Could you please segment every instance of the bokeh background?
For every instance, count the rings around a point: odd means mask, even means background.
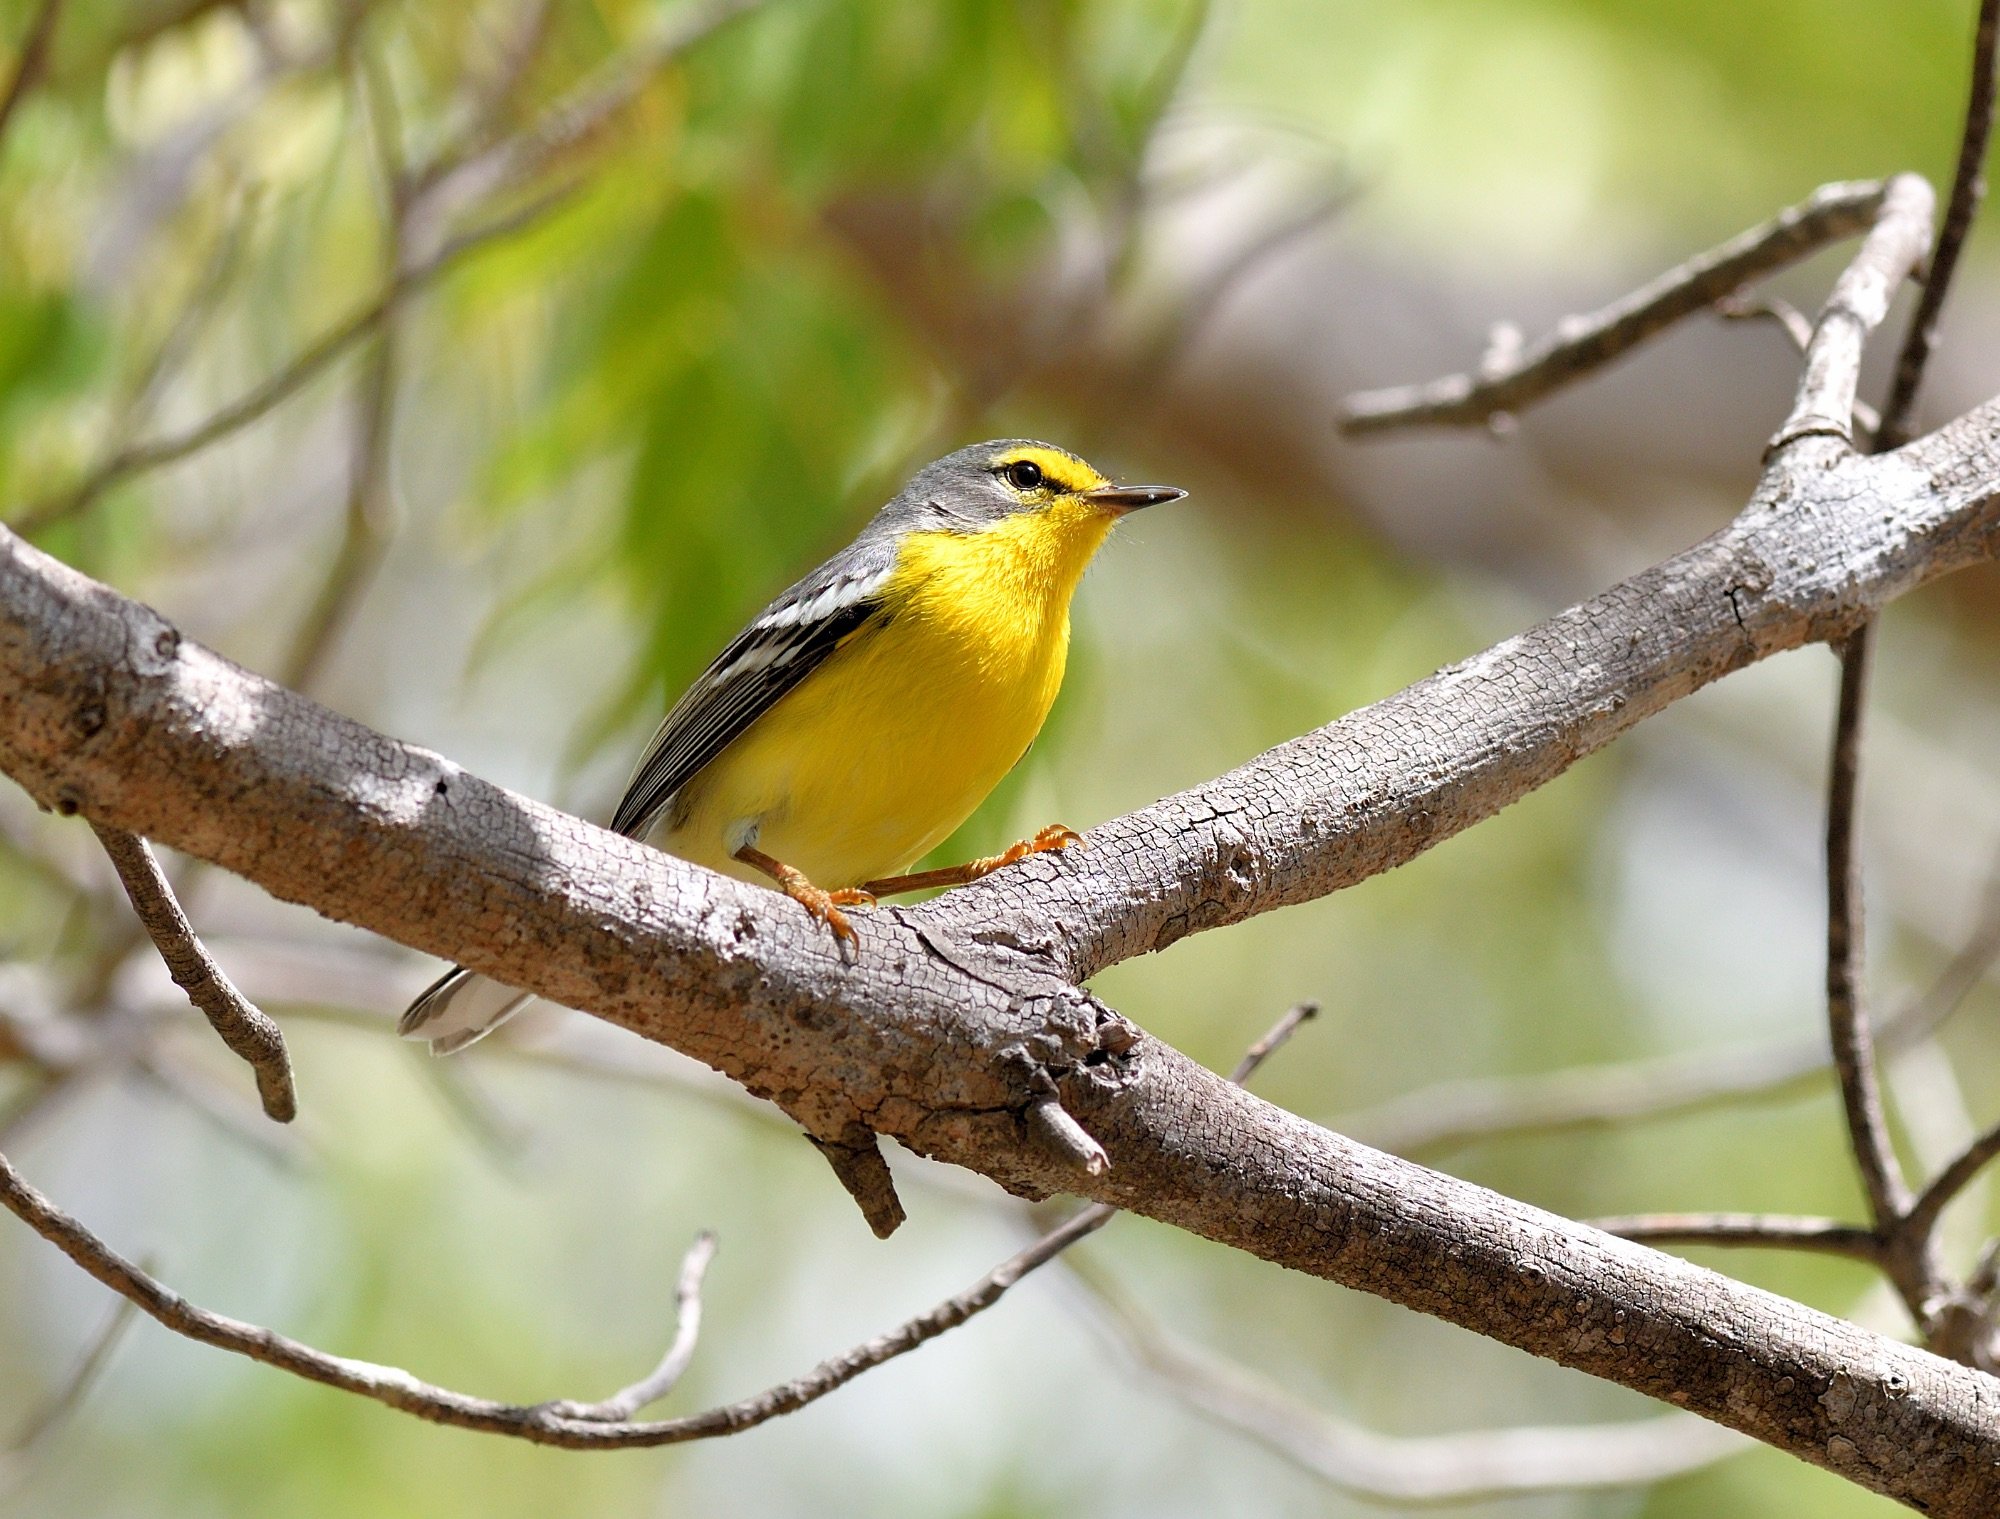
[[[764,597],[845,538],[916,464],[981,436],[1047,435],[1124,476],[1185,484],[1192,499],[1127,523],[1083,588],[1070,679],[1047,736],[947,852],[983,851],[1056,819],[1083,827],[1197,781],[1467,654],[1719,527],[1743,502],[1797,366],[1776,326],[1703,319],[1522,419],[1513,434],[1342,442],[1330,421],[1344,393],[1466,367],[1498,318],[1538,331],[1835,180],[1911,168],[1948,179],[1967,69],[1971,0],[1248,0],[768,1],[678,53],[714,9],[619,0],[69,2],[0,143],[0,504],[50,550],[160,607],[193,637],[538,798],[602,815],[662,706]],[[305,1112],[281,1132],[142,946],[87,831],[0,796],[0,1143],[31,1178],[198,1302],[476,1393],[597,1397],[648,1367],[668,1333],[675,1264],[698,1228],[720,1232],[703,1348],[670,1411],[746,1394],[929,1306],[1014,1249],[1030,1224],[996,1188],[898,1155],[911,1224],[878,1244],[808,1144],[721,1081],[582,1016],[544,1008],[457,1062],[429,1062],[390,1037],[391,1017],[434,966],[210,872],[186,877],[189,907],[217,954],[291,1039]],[[1819,809],[1835,665],[1821,649],[1786,656],[1683,704],[1502,816],[1385,879],[1116,968],[1097,987],[1150,1030],[1224,1069],[1291,1002],[1326,1010],[1264,1074],[1262,1091],[1316,1119],[1576,1217],[1670,1207],[1859,1213],[1830,1080],[1814,1073],[1746,1098],[1597,1122],[1561,1098],[1699,1086],[1812,1054],[1821,1027]],[[571,1455],[433,1427],[137,1325],[60,1428],[0,1462],[0,1509],[24,1516],[1228,1515],[1377,1513],[1381,1508],[1194,1412],[1134,1362],[1081,1286],[1053,1267],[984,1319],[803,1413],[740,1439],[639,1455]],[[1079,1251],[1171,1329],[1338,1417],[1391,1436],[1646,1417],[1645,1401],[1405,1312],[1125,1219]],[[1993,575],[1929,590],[1887,617],[1864,804],[1876,1002],[1901,1007],[1990,933],[2000,807]],[[105,1317],[108,1296],[22,1228],[0,1220],[0,1443],[44,1410]],[[1466,1502],[1465,1515],[1881,1514],[1891,1506],[1764,1450],[1647,1487]],[[1905,1153],[1931,1165],[1993,1115],[1999,997],[1977,978],[1953,1017],[1888,1063]],[[1977,238],[1922,410],[1933,424],[2000,387],[2000,266]],[[1705,1259],[1831,1311],[1906,1334],[1893,1298],[1856,1265],[1754,1252]],[[148,456],[277,375],[275,403],[184,458]],[[1950,1217],[1956,1265],[2000,1224],[1979,1187]],[[0,80],[42,7],[0,0]],[[301,372],[297,360],[394,289],[387,315]],[[1836,263],[1823,258],[1774,286],[1809,308]]]

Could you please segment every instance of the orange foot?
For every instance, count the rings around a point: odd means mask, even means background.
[[[998,855],[980,858],[963,864],[866,882],[865,891],[878,897],[916,890],[963,885],[1034,854],[1063,849],[1082,842],[1081,835],[1064,825],[1051,825],[1040,830],[1032,839],[1016,843]]]
[[[841,947],[842,956],[851,962],[858,947],[858,936],[842,908],[875,905],[876,896],[866,888],[843,888],[830,890],[817,886],[801,871],[747,845],[737,851],[735,857],[770,876],[781,891],[829,927]]]

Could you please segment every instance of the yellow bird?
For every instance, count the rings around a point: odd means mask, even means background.
[[[747,880],[767,880],[823,920],[849,953],[857,938],[842,910],[894,892],[966,882],[1032,853],[1074,842],[1071,830],[1054,826],[994,857],[911,876],[901,873],[953,833],[1025,753],[1044,723],[1065,672],[1072,596],[1087,565],[1120,516],[1186,495],[1172,486],[1116,486],[1079,457],[1045,443],[1006,439],[963,448],[924,468],[837,554],[782,593],[725,647],[670,711],[638,763],[610,827],[695,863]],[[478,1039],[531,999],[528,995],[456,967],[415,999],[398,1030],[447,1054]]]

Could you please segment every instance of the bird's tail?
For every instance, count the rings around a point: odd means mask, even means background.
[[[400,1037],[428,1040],[432,1055],[450,1055],[479,1040],[531,1001],[533,996],[456,966],[423,991],[403,1014],[396,1027]]]

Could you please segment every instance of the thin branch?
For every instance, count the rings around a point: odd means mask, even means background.
[[[1984,165],[1995,116],[1996,50],[2000,50],[2000,0],[1982,0],[1976,24],[1968,100],[1953,183],[1934,255],[1899,355],[1875,444],[1879,451],[1899,447],[1909,439],[1908,423],[1930,357],[1936,345],[1938,321],[1962,251],[1985,194]]]
[[[1100,1273],[1072,1257],[1064,1265],[1087,1290],[1099,1320],[1129,1355],[1191,1408],[1238,1431],[1344,1492],[1381,1503],[1405,1506],[1456,1504],[1527,1494],[1642,1486],[1698,1470],[1751,1447],[1743,1438],[1689,1414],[1671,1414],[1597,1426],[1506,1429],[1424,1437],[1389,1437],[1307,1405],[1248,1368],[1189,1345],[1141,1310]]]
[[[2000,1126],[1994,1126],[1980,1135],[1934,1179],[1909,1207],[1899,1226],[1916,1239],[1925,1241],[1931,1236],[1945,1207],[1967,1187],[1984,1167],[2000,1154]]]
[[[341,540],[318,590],[278,668],[277,679],[293,689],[310,690],[389,548],[391,458],[400,373],[400,324],[396,309],[386,308],[376,325],[372,355],[355,384],[352,452]],[[356,67],[376,144],[383,205],[383,260],[386,288],[393,288],[404,272],[406,256],[407,175],[403,164],[399,117],[386,73],[365,58]]]
[[[372,1400],[436,1423],[510,1436],[533,1443],[576,1449],[653,1447],[737,1434],[814,1403],[868,1371],[906,1354],[993,1306],[1021,1279],[1115,1216],[1113,1208],[1088,1208],[936,1308],[817,1366],[806,1374],[748,1398],[681,1418],[656,1421],[606,1420],[565,1415],[566,1403],[512,1405],[459,1393],[423,1382],[399,1368],[332,1355],[270,1330],[198,1307],[123,1257],[25,1181],[5,1156],[0,1154],[0,1202],[85,1271],[176,1334]]]
[[[4,142],[5,133],[16,111],[44,74],[63,0],[43,0],[23,42],[14,69],[4,90],[0,92],[0,142]]]
[[[1708,1048],[1612,1064],[1561,1069],[1532,1075],[1439,1082],[1340,1117],[1333,1126],[1376,1147],[1403,1154],[1454,1147],[1492,1137],[1547,1133],[1667,1116],[1748,1098],[1774,1097],[1798,1090],[1830,1070],[1829,1044],[1823,1035],[1740,1048]],[[1876,1045],[1884,1053],[1912,1048],[1935,1034],[1959,1009],[2000,957],[2000,860],[1996,863],[1980,923],[1922,991],[1902,1004],[1878,1027]]]
[[[1767,321],[1778,326],[1801,356],[1811,345],[1812,323],[1796,306],[1780,297],[1766,295],[1753,297],[1746,292],[1738,292],[1715,303],[1714,310],[1724,321],[1735,322]]]
[[[1883,1245],[1874,1231],[1828,1218],[1767,1214],[1716,1212],[1662,1213],[1607,1216],[1589,1221],[1592,1226],[1624,1239],[1659,1245],[1669,1244],[1786,1249],[1839,1255],[1879,1266],[1883,1263]]]
[[[1317,1001],[1307,1000],[1295,1005],[1262,1037],[1250,1046],[1228,1078],[1233,1084],[1245,1086],[1267,1060],[1287,1043],[1305,1023],[1317,1017],[1322,1009]]]
[[[674,1337],[658,1365],[649,1375],[603,1400],[594,1403],[560,1402],[549,1405],[550,1411],[561,1417],[611,1423],[628,1421],[640,1411],[663,1399],[681,1380],[692,1361],[699,1335],[702,1315],[701,1290],[706,1271],[716,1251],[716,1236],[710,1231],[701,1232],[684,1256],[676,1289],[676,1328]]]
[[[1886,1125],[1870,1024],[1862,1001],[1863,914],[1855,819],[1859,780],[1860,730],[1870,661],[1872,624],[1863,626],[1842,644],[1838,712],[1829,774],[1825,848],[1828,913],[1826,983],[1831,1048],[1851,1143],[1875,1227],[1886,1228],[1907,1210],[1911,1196]]]
[[[593,137],[627,108],[661,72],[728,25],[761,9],[772,0],[707,0],[676,11],[655,37],[609,62],[597,75],[554,105],[523,130],[496,142],[474,133],[446,147],[411,177],[411,193],[448,202],[468,196],[482,198],[497,185],[520,182]]]
[[[1747,283],[1803,259],[1830,243],[1866,231],[1883,207],[1888,186],[1875,181],[1824,185],[1801,203],[1712,250],[1671,269],[1645,287],[1590,314],[1566,318],[1554,330],[1507,361],[1473,374],[1459,374],[1424,384],[1360,393],[1348,398],[1338,419],[1342,430],[1352,436],[1416,425],[1487,425],[1500,415],[1512,414],[1605,365],[1685,317],[1731,296]]]
[[[572,196],[581,185],[571,181],[449,241],[429,257],[399,272],[372,300],[324,332],[282,369],[204,419],[178,433],[117,449],[71,490],[30,507],[11,527],[18,533],[31,536],[87,508],[108,490],[134,476],[184,459],[257,421],[299,391],[379,325],[393,311],[451,269],[461,259],[491,243],[525,230]]]
[[[149,845],[141,837],[123,830],[93,823],[93,828],[119,876],[137,917],[158,949],[176,985],[180,986],[230,1049],[252,1067],[265,1113],[276,1122],[290,1122],[297,1113],[296,1091],[282,1033],[271,1019],[243,998],[194,933]]]

